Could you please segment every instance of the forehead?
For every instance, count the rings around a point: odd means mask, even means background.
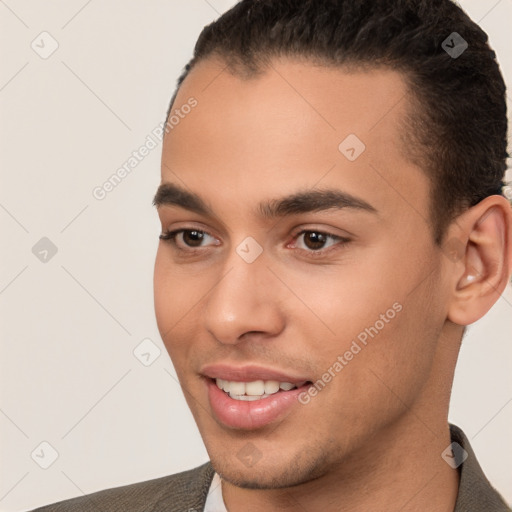
[[[274,61],[259,74],[249,77],[231,73],[221,60],[207,59],[196,66],[183,83],[174,103],[173,113],[194,98],[198,105],[174,126],[165,137],[163,154],[162,181],[175,181],[177,176],[193,188],[203,189],[208,182],[208,191],[221,199],[232,200],[229,193],[236,190],[248,197],[282,195],[292,188],[305,188],[325,185],[342,187],[346,192],[359,196],[364,190],[367,198],[382,206],[396,204],[405,192],[412,203],[427,211],[428,182],[422,171],[407,159],[407,148],[404,142],[405,118],[411,111],[410,94],[402,74],[388,69],[359,70],[329,67],[286,59]]]

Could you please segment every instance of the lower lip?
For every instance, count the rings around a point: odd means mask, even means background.
[[[279,419],[295,405],[299,404],[297,396],[310,386],[310,384],[288,391],[281,391],[263,399],[252,401],[245,401],[232,399],[229,395],[219,388],[212,379],[207,379],[209,401],[215,417],[224,425],[231,428],[250,430],[261,428]]]

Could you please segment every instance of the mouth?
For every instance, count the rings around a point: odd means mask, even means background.
[[[206,384],[209,403],[214,418],[221,426],[233,429],[252,430],[261,428],[282,419],[298,407],[302,407],[298,399],[299,395],[308,389],[312,382],[303,376],[293,376],[280,371],[254,366],[235,367],[228,365],[212,365],[202,369],[201,373]]]
[[[303,381],[298,383],[284,382],[280,382],[276,380],[256,380],[248,382],[232,381],[216,378],[215,380],[216,386],[227,394],[231,398],[235,400],[246,401],[251,401],[262,400],[278,393],[286,392],[303,387],[309,381]]]

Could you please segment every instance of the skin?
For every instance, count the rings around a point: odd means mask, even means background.
[[[424,172],[409,161],[400,133],[412,98],[401,75],[389,69],[354,71],[321,67],[288,59],[277,60],[261,74],[251,78],[235,76],[219,61],[211,59],[199,63],[185,80],[175,100],[174,109],[195,97],[199,105],[165,136],[162,160],[162,183],[173,183],[199,195],[214,214],[199,214],[171,204],[157,206],[163,232],[175,229],[204,230],[208,233],[199,248],[187,246],[188,237],[159,242],[154,275],[155,307],[158,326],[213,465],[222,478],[223,497],[229,511],[298,510],[356,510],[453,511],[460,477],[440,456],[450,442],[447,418],[451,384],[464,326],[483,316],[503,292],[512,267],[512,214],[506,199],[493,195],[459,216],[448,228],[445,247],[435,246],[428,215],[430,184]],[[371,326],[397,302],[403,309],[306,405],[298,404],[281,420],[259,429],[240,430],[226,427],[213,416],[201,370],[208,363],[226,362],[236,365],[255,363],[292,374],[308,375],[314,383],[346,352],[359,333]],[[339,189],[371,204],[377,213],[351,208],[327,210],[269,219],[257,215],[256,204],[301,190]],[[337,146],[352,132],[362,140],[367,148],[353,163],[342,155]],[[250,265],[237,254],[236,247],[250,235],[264,250]],[[312,249],[305,235],[297,236],[304,229],[343,237],[347,242],[328,238],[323,249]],[[248,468],[236,454],[245,447],[258,453],[258,460]],[[457,259],[448,255],[454,241],[461,250]]]

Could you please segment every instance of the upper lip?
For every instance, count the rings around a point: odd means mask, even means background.
[[[283,371],[262,366],[254,365],[243,365],[237,366],[230,364],[222,363],[205,365],[200,372],[204,376],[214,379],[221,379],[231,381],[251,382],[257,380],[272,380],[280,382],[296,383],[300,383],[310,380],[305,376],[291,375]]]

